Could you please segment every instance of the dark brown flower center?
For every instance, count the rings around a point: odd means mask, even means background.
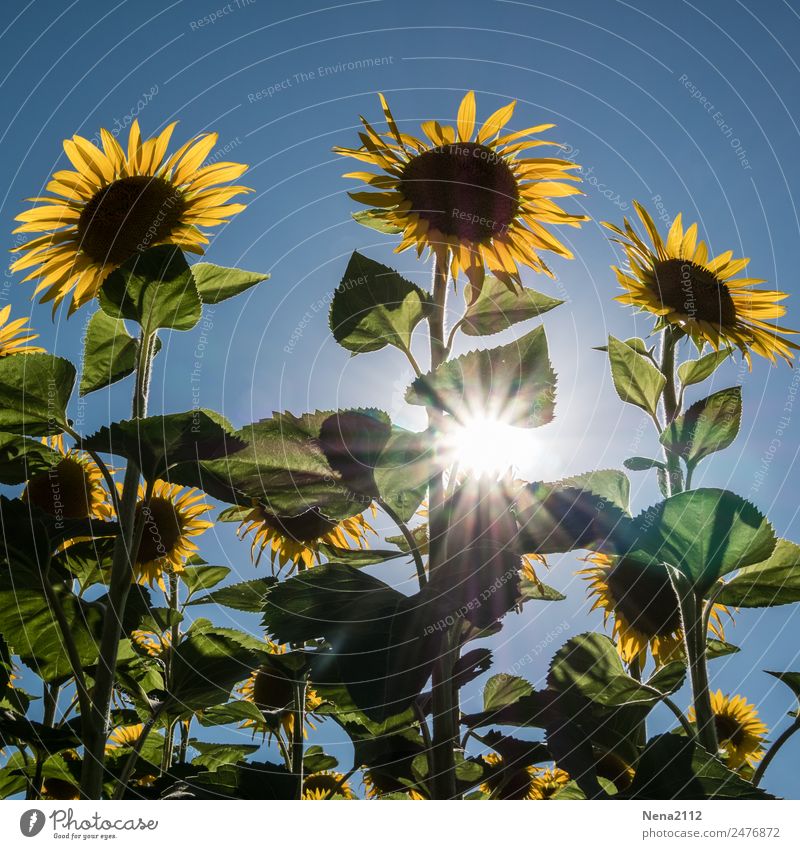
[[[120,178],[97,192],[87,203],[81,213],[77,228],[81,249],[93,260],[100,263],[121,264],[136,253],[142,252],[166,239],[180,222],[185,203],[181,194],[169,181],[144,175]]]
[[[679,259],[670,259],[656,263],[654,271],[660,299],[667,306],[693,320],[710,322],[727,327],[736,323],[736,308],[727,286],[712,273],[705,268],[691,261]]]
[[[311,542],[319,539],[335,528],[337,523],[325,517],[315,508],[292,517],[281,517],[264,512],[262,517],[265,524],[273,530],[299,543]]]
[[[54,516],[73,519],[88,518],[91,512],[91,484],[85,468],[80,462],[70,457],[66,457],[48,471],[41,473],[31,478],[27,485],[25,496],[27,501]]]
[[[519,195],[516,177],[502,156],[490,148],[476,143],[455,143],[431,149],[412,158],[403,169],[400,184],[401,193],[412,203],[411,211],[430,223],[430,227],[446,236],[474,242],[484,241],[507,232],[518,211]]]
[[[714,722],[719,740],[724,741],[730,741],[736,745],[742,742],[744,735],[741,725],[736,720],[729,716],[714,714]]]
[[[253,701],[260,710],[273,712],[283,710],[292,705],[294,697],[294,688],[293,683],[277,662],[268,659],[258,670],[254,679],[253,694]]]
[[[141,502],[137,507],[137,519],[143,513],[144,526],[142,536],[137,555],[137,562],[142,564],[161,559],[169,555],[177,544],[182,534],[182,525],[178,511],[171,500],[164,498],[156,497],[151,499],[146,508]]]
[[[615,611],[620,613],[630,625],[650,638],[667,636],[680,628],[680,615],[677,599],[665,567],[661,565],[645,565],[630,559],[622,558],[608,572],[605,579],[614,603]]]

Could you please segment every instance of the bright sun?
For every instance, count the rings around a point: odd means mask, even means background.
[[[514,468],[518,468],[529,460],[532,449],[531,432],[526,429],[513,427],[495,418],[487,416],[476,416],[452,429],[446,441],[447,452],[451,457],[451,462],[457,463],[460,470],[475,475],[500,475]]]

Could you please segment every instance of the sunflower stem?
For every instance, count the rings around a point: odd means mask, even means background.
[[[774,758],[783,746],[800,728],[800,716],[798,716],[791,725],[784,730],[767,751],[758,767],[755,771],[752,780],[753,786],[758,786],[766,770]]]
[[[379,503],[381,507],[397,526],[409,547],[410,552],[414,560],[419,585],[421,589],[427,584],[427,577],[424,562],[415,538],[406,524],[394,510],[380,498]]]
[[[668,328],[663,332],[660,369],[666,381],[662,396],[664,411],[664,431],[668,428],[679,414],[680,409],[676,395],[675,378],[675,351],[678,335]],[[664,453],[667,469],[668,493],[674,495],[683,491],[683,475],[679,458],[673,451],[664,446]]]
[[[103,622],[95,680],[89,712],[82,714],[84,754],[81,782],[81,790],[83,798],[100,799],[102,794],[104,771],[104,751],[109,728],[109,719],[122,621],[133,578],[133,564],[143,528],[142,513],[137,521],[136,509],[140,476],[140,469],[135,459],[128,457],[118,512],[119,531],[114,546],[108,594],[108,605]],[[146,416],[151,364],[155,349],[156,332],[147,333],[143,330],[140,335],[132,407],[133,418],[140,418]]]
[[[706,655],[706,634],[704,623],[702,594],[696,592],[693,587],[687,587],[680,595],[687,656],[693,695],[693,702],[698,740],[707,751],[715,755],[719,749],[714,716],[711,703]],[[684,577],[682,584],[688,583]]]
[[[454,697],[453,668],[459,654],[458,640],[455,633],[446,633],[444,639],[444,644],[432,672],[433,747],[432,758],[434,768],[431,777],[434,799],[456,799],[455,764],[455,749],[458,744],[459,725]],[[431,309],[428,318],[430,333],[430,359],[431,371],[437,368],[447,359],[447,348],[445,342],[445,320],[448,277],[448,253],[437,252],[433,275],[433,293]],[[442,567],[446,529],[444,471],[438,469],[429,483],[429,575]],[[435,434],[441,431],[443,415],[436,407],[430,406],[427,410],[429,426]]]
[[[295,682],[294,693],[294,712],[292,734],[292,768],[296,781],[296,798],[300,801],[303,797],[304,773],[304,733],[306,690],[306,680],[302,678]]]

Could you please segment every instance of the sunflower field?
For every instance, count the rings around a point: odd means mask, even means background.
[[[591,468],[561,480],[525,480],[492,458],[498,433],[554,427],[559,364],[549,354],[546,316],[564,301],[524,285],[521,272],[549,281],[549,257],[574,258],[562,234],[588,222],[573,206],[582,176],[548,123],[512,130],[515,101],[482,116],[474,93],[466,92],[450,125],[429,119],[411,136],[380,94],[373,115],[333,150],[348,168],[354,219],[427,264],[429,285],[420,285],[357,249],[338,270],[329,298],[329,334],[354,357],[388,348],[413,374],[401,402],[424,413],[428,426],[410,431],[377,407],[283,410],[239,426],[211,408],[156,409],[150,386],[174,334],[197,328],[205,312],[266,283],[269,274],[200,260],[215,229],[247,215],[247,166],[215,155],[215,132],[174,141],[175,124],[148,138],[134,119],[126,139],[103,128],[94,142],[75,134],[62,145],[72,168],[51,173],[45,192],[18,211],[12,273],[46,305],[85,315],[81,365],[44,350],[29,318],[0,310],[0,746],[0,796],[29,799],[256,799],[343,800],[764,799],[763,774],[800,726],[800,669],[766,669],[784,688],[787,719],[767,728],[751,695],[712,686],[714,663],[739,651],[727,638],[741,610],[800,602],[800,545],[779,537],[757,505],[733,491],[693,484],[705,459],[730,447],[743,425],[741,384],[711,391],[703,387],[727,360],[793,365],[795,332],[778,324],[786,295],[749,276],[748,261],[728,250],[713,256],[699,227],[677,215],[667,228],[643,205],[602,225],[625,259],[606,276],[649,329],[645,336],[608,337],[600,348],[615,390],[607,409],[630,404],[647,418],[649,451],[624,459],[624,469]],[[547,674],[538,682],[495,658],[490,639],[515,633],[523,606],[558,605],[564,594],[548,585],[549,558],[567,553],[605,627],[547,643]],[[200,556],[204,534],[231,522],[250,567],[244,578]],[[631,475],[652,475],[661,497],[655,504],[631,504]],[[110,410],[104,427],[83,431],[72,412],[78,403]],[[318,735],[333,724],[349,743],[332,754]],[[482,678],[482,704],[465,707],[461,692]],[[128,412],[112,416],[111,389],[131,398]],[[492,348],[490,336],[512,328],[514,340]],[[392,524],[391,534],[377,536],[378,519]],[[670,718],[655,732],[651,711]]]

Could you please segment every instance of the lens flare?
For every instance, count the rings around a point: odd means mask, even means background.
[[[488,416],[475,416],[449,429],[443,441],[445,457],[451,464],[457,464],[460,472],[476,475],[500,476],[523,465],[530,458],[534,448],[533,442],[534,436],[531,430],[514,427],[496,417]]]

